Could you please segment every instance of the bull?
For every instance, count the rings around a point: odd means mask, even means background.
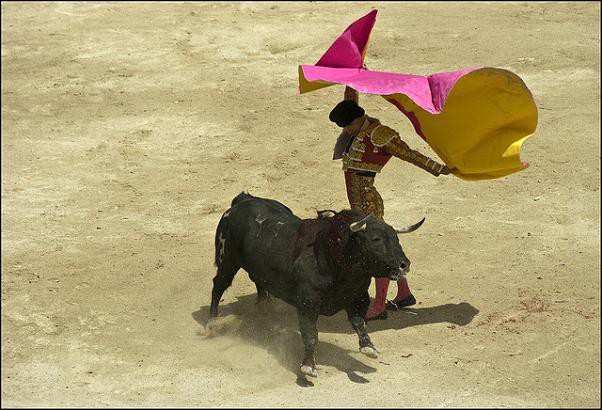
[[[243,192],[234,198],[229,209],[223,214],[217,227],[215,239],[215,263],[218,269],[213,281],[209,321],[217,316],[220,299],[240,268],[245,270],[256,287],[259,300],[274,296],[295,307],[305,352],[300,368],[301,374],[317,377],[315,351],[318,340],[317,322],[319,315],[331,316],[344,309],[351,324],[358,336],[360,352],[372,358],[378,357],[378,353],[366,330],[365,316],[370,302],[368,291],[372,277],[386,277],[395,281],[409,272],[410,262],[404,253],[396,234],[411,232],[419,228],[425,220],[404,228],[395,228],[376,218],[356,210],[322,211],[313,219],[300,219],[287,207],[278,201],[256,197]]]

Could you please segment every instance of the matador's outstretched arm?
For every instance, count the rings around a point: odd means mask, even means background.
[[[386,143],[383,148],[386,151],[392,155],[411,163],[425,170],[435,176],[439,176],[441,174],[447,175],[451,172],[447,167],[411,148],[397,135],[396,135]]]
[[[443,174],[447,175],[451,172],[447,167],[411,148],[403,141],[396,132],[395,136],[388,141],[382,148],[390,154],[419,167],[436,176]],[[359,93],[354,89],[348,86],[346,86],[344,94],[344,100],[352,100],[358,104],[359,99]]]

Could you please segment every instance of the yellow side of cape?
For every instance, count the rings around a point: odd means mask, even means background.
[[[464,180],[480,180],[498,178],[526,169],[529,164],[521,161],[520,150],[522,145],[535,131],[538,119],[537,107],[532,95],[520,77],[509,71],[495,68],[481,68],[466,74],[457,81],[448,95],[440,113],[431,113],[420,107],[404,94],[381,95],[388,101],[400,108],[413,123],[417,131],[447,166],[456,169],[453,174]],[[324,80],[307,81],[300,66],[299,69],[300,92],[305,93],[335,84]]]
[[[522,145],[535,131],[538,119],[537,107],[529,90],[521,79],[509,71],[491,68],[484,68],[472,72],[459,79],[449,94],[442,111],[437,114],[432,114],[418,106],[409,98],[402,94],[383,96],[386,100],[398,102],[410,117],[414,115],[417,121],[413,121],[417,127],[417,131],[448,167],[457,169],[454,175],[466,180],[478,180],[499,178],[527,168],[529,164],[521,161],[520,150]]]

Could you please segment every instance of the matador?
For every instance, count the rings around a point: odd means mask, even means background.
[[[336,143],[333,156],[334,160],[342,159],[347,195],[351,208],[357,208],[382,220],[384,216],[384,206],[382,198],[374,186],[375,177],[393,156],[413,164],[436,176],[450,174],[449,168],[411,148],[402,140],[396,131],[380,123],[378,119],[367,116],[363,108],[358,105],[359,95],[356,90],[346,86],[344,99],[330,112],[329,119],[343,129]],[[397,296],[391,301],[386,300],[389,283],[389,278],[375,278],[376,293],[375,298],[366,315],[366,320],[386,319],[388,310],[414,305],[417,301],[410,290],[406,277],[397,280],[398,289]]]

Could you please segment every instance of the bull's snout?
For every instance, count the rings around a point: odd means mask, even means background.
[[[391,271],[389,276],[391,280],[397,281],[398,280],[402,277],[404,277],[409,271],[410,265],[410,261],[406,259],[400,263],[398,268]]]

